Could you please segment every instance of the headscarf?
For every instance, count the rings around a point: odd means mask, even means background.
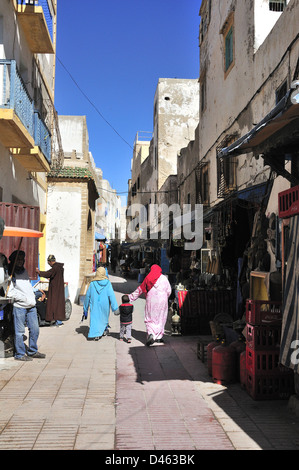
[[[149,291],[154,285],[162,273],[162,270],[160,266],[155,264],[156,265],[152,265],[152,266],[149,273],[145,278],[141,285],[140,286],[142,290],[143,293],[148,293]]]
[[[97,281],[106,280],[108,279],[106,275],[106,271],[104,267],[99,267],[97,270],[95,275],[92,281]]]

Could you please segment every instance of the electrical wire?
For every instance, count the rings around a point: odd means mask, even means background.
[[[100,116],[124,142],[133,150],[135,149],[119,134],[119,133],[113,126],[103,115],[99,110],[96,105],[92,102],[85,92],[84,92],[75,79],[66,67],[62,62],[56,54],[56,58],[76,86],[81,93]],[[136,194],[147,194],[147,193],[151,194],[152,192],[159,193],[165,193],[176,192],[177,190],[176,188],[175,190],[161,191],[136,191]],[[102,188],[98,188],[102,191],[111,192],[115,192],[118,194],[128,194],[128,191],[124,191],[110,190]]]
[[[100,116],[111,128],[133,151],[133,148],[121,135],[113,126],[104,116],[99,110],[96,105],[92,102],[85,92],[84,92],[75,79],[66,67],[62,62],[56,54],[56,58],[69,76],[78,89],[81,93]]]

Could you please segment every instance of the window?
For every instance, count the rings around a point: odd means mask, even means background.
[[[231,27],[227,34],[225,38],[225,71],[226,73],[233,61],[233,27]]]
[[[282,84],[276,91],[276,104],[278,104],[281,99],[286,95],[287,91],[287,80],[285,80]]]
[[[278,12],[282,12],[286,6],[287,2],[286,0],[270,0],[269,3],[269,10],[272,11]]]
[[[209,172],[208,165],[207,165],[203,168],[202,175],[201,188],[201,192],[202,196],[203,204],[209,204]]]
[[[206,0],[206,3],[202,2],[202,7],[200,11],[201,18],[200,29],[199,39],[201,44],[205,37],[207,33],[208,27],[210,22],[211,14],[211,0]]]
[[[205,73],[200,79],[200,108],[202,113],[206,108],[207,99],[206,96],[206,78]]]
[[[237,166],[238,162],[237,157],[231,157],[219,158],[217,155],[217,177],[218,197],[222,198],[226,196],[237,188]],[[237,138],[237,134],[231,134],[226,137],[220,144],[216,149],[217,153],[224,147],[227,147],[233,143]]]
[[[196,170],[196,201],[198,204],[202,204],[206,206],[209,205],[209,163],[207,162],[203,162],[201,161],[198,165],[197,169]]]
[[[234,66],[234,56],[235,58],[234,44],[235,40],[234,35],[234,14],[235,13],[231,12],[224,24],[220,32],[223,36],[224,46],[224,66],[225,78]]]

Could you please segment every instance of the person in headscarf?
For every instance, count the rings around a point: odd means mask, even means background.
[[[140,295],[145,294],[146,298],[145,312],[144,312],[147,335],[146,345],[149,346],[156,342],[158,343],[163,341],[164,330],[168,314],[168,298],[171,293],[171,286],[166,276],[162,274],[161,266],[156,265],[152,265],[149,273],[139,287],[132,293],[128,296],[131,302],[136,300]]]
[[[92,281],[91,281],[85,297],[83,308],[84,317],[87,318],[89,309],[90,313],[90,323],[88,337],[90,339],[98,340],[103,336],[107,335],[108,331],[110,308],[110,306],[113,312],[118,309],[118,304],[111,283],[108,278],[104,267],[99,267]]]
[[[44,278],[49,279],[49,286],[47,298],[46,309],[46,321],[57,326],[61,326],[63,325],[62,321],[65,320],[65,299],[64,276],[64,264],[57,262],[54,255],[49,255],[47,259],[48,263],[51,268],[47,271],[40,271],[37,267],[36,271],[40,276]]]

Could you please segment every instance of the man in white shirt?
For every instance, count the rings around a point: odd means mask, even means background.
[[[24,268],[25,258],[25,251],[14,251],[9,258],[10,263],[8,266],[9,273],[12,277],[7,296],[13,299],[13,312],[15,335],[15,360],[29,361],[35,358],[45,358],[45,354],[38,352],[37,341],[39,334],[39,327],[36,308],[36,300],[34,291],[30,281],[28,271]],[[29,331],[29,344],[26,349],[23,338],[26,324]],[[12,270],[15,263],[14,273]]]

